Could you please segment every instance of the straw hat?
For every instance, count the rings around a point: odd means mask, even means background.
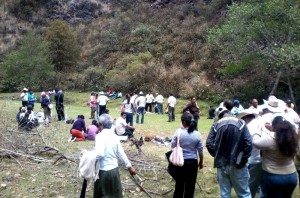
[[[258,116],[257,111],[256,111],[253,109],[245,109],[241,111],[236,117],[240,119],[244,117],[245,116],[250,115],[254,115],[256,119]]]

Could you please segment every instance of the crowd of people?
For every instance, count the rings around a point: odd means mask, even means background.
[[[290,100],[284,101],[271,95],[261,106],[256,98],[251,100],[248,108],[244,108],[239,100],[224,100],[215,110],[211,105],[208,118],[215,119],[206,141],[206,147],[209,153],[214,159],[213,167],[217,169],[217,179],[220,189],[221,198],[231,197],[231,190],[234,189],[238,197],[248,198],[261,197],[291,197],[300,179],[299,128],[300,120],[298,115],[294,110]],[[79,115],[72,125],[70,132],[71,136],[69,141],[79,141],[90,140],[95,141],[95,147],[100,164],[99,179],[95,182],[94,191],[94,197],[122,197],[121,183],[118,168],[118,159],[122,160],[132,176],[136,174],[121,145],[118,136],[134,137],[135,128],[132,124],[143,124],[145,120],[144,113],[168,114],[168,122],[175,122],[175,113],[176,99],[171,93],[167,100],[166,110],[164,111],[164,97],[157,92],[155,98],[149,91],[145,96],[141,90],[138,94],[125,94],[119,118],[114,119],[109,115],[109,111],[106,107],[109,99],[104,92],[91,93],[90,102],[91,112],[90,116],[92,120],[90,125],[86,126],[84,115]],[[195,186],[198,170],[203,168],[203,141],[198,128],[201,111],[195,97],[191,97],[189,102],[181,111],[181,125],[176,131],[172,139],[171,148],[175,148],[179,144],[183,149],[184,166],[173,167],[176,173],[175,180],[175,189],[173,197],[194,197]],[[16,118],[20,127],[31,128],[36,125],[33,112],[35,99],[33,92],[25,88],[20,96],[22,103]],[[58,120],[65,120],[63,100],[64,96],[61,90],[56,89],[54,95]],[[50,95],[42,91],[40,103],[44,113],[44,120],[51,120]]]

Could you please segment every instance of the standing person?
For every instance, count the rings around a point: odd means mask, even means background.
[[[251,154],[248,160],[248,168],[250,176],[249,182],[249,186],[252,198],[254,198],[258,191],[261,183],[262,175],[262,168],[261,157],[260,152],[262,152],[258,149],[253,145],[252,144],[252,149]],[[242,111],[237,115],[237,118],[244,120],[247,125],[248,129],[253,141],[259,137],[254,134],[260,133],[262,129],[261,120],[257,119],[258,115],[259,112],[254,109],[246,109]]]
[[[109,100],[109,98],[105,95],[103,91],[102,90],[99,94],[98,100],[97,101],[99,104],[99,116],[103,114],[105,111],[107,103]]]
[[[155,100],[158,110],[158,114],[163,114],[163,101],[164,99],[162,95],[157,93],[156,92],[156,96]]]
[[[123,107],[124,111],[126,114],[126,123],[129,123],[130,126],[133,126],[133,114],[135,113],[135,109],[133,104],[131,103],[130,102],[131,98],[129,94],[128,95],[127,93],[126,98],[123,103],[124,103]]]
[[[145,105],[146,101],[145,96],[144,98],[143,93],[144,92],[140,91],[139,96],[135,101],[135,103],[137,107],[136,123],[138,124],[139,122],[139,118],[140,114],[142,115],[141,120],[141,124],[145,123],[144,122]]]
[[[175,112],[176,98],[172,95],[174,94],[170,94],[169,99],[168,97],[168,102],[167,106],[168,110],[168,115],[169,119],[168,122],[176,121],[175,120]]]
[[[277,116],[273,119],[271,129],[273,131],[263,135],[259,133],[255,134],[261,137],[253,141],[254,146],[262,151],[262,166],[263,170],[262,181],[262,190],[265,197],[270,197],[291,198],[294,190],[297,185],[297,179],[296,168],[294,162],[294,158],[297,152],[297,148],[299,143],[299,138],[296,131],[294,125],[281,116]]]
[[[96,118],[98,118],[99,114],[99,109],[98,96],[99,96],[98,93],[95,93],[96,107]]]
[[[230,106],[231,101],[226,101],[217,108],[218,116],[220,120],[216,121],[212,126],[206,142],[206,146],[211,156],[214,157],[214,168],[217,168],[217,177],[220,188],[221,198],[231,198],[231,188],[233,187],[238,197],[245,198],[251,198],[251,195],[248,182],[249,178],[249,174],[248,169],[246,165],[247,161],[250,156],[252,148],[251,137],[248,129],[243,120],[237,118],[232,116],[230,112]],[[229,109],[224,106],[226,105]]]
[[[233,107],[231,111],[232,115],[234,115],[235,116],[243,110],[244,110],[243,106],[241,105],[239,100],[234,100]]]
[[[86,129],[85,139],[93,141],[95,140],[96,133],[97,135],[99,131],[99,126],[97,120],[93,120],[91,125],[89,125]]]
[[[183,198],[181,197],[192,198],[194,195],[195,185],[197,176],[198,168],[201,169],[203,168],[203,150],[201,134],[195,129],[196,123],[191,114],[186,112],[181,117],[182,127],[176,130],[175,135],[172,140],[171,147],[173,148],[177,146],[177,140],[179,137],[179,143],[183,150],[184,163],[183,167],[176,167],[176,173],[175,182],[176,180],[175,191],[173,197],[176,198]],[[198,164],[198,155],[200,159]]]
[[[207,119],[214,119],[215,117],[215,108],[212,107],[214,106],[210,106],[209,110],[208,111],[209,117],[208,115]]]
[[[86,128],[85,119],[84,121],[85,117],[82,115],[78,115],[77,119],[74,122],[71,129],[70,128],[70,132],[72,136],[69,140],[69,142],[72,141],[84,141],[85,139],[84,133],[86,133]]]
[[[151,92],[147,92],[149,93],[145,96],[146,100],[145,110],[148,112],[152,112],[152,103],[154,99],[153,94],[152,96]]]
[[[124,136],[133,137],[133,133],[135,129],[136,128],[127,124],[126,119],[127,114],[125,112],[121,112],[121,116],[116,120],[116,134],[120,136]]]
[[[43,110],[44,116],[44,120],[47,120],[47,118],[50,123],[52,119],[51,118],[51,110],[49,106],[51,103],[50,99],[49,98],[46,94],[47,93],[43,92],[41,93],[41,97],[40,101],[41,103],[41,107]]]
[[[64,107],[64,95],[62,90],[55,89],[55,92],[54,99],[56,103],[56,112],[57,110],[58,121],[65,120]]]
[[[196,98],[195,97],[191,97],[191,101],[183,108],[183,113],[187,111],[191,113],[193,115],[194,119],[196,122],[196,131],[198,128],[197,129],[198,124],[198,121],[200,117],[201,111],[200,113],[200,109],[196,101]]]
[[[107,114],[103,114],[99,117],[100,133],[96,135],[95,146],[95,150],[97,154],[97,158],[99,161],[100,170],[99,171],[99,178],[94,184],[94,192],[93,197],[95,198],[102,197],[121,198],[123,197],[122,193],[122,189],[121,182],[118,165],[118,159],[120,159],[125,165],[131,175],[135,175],[136,174],[135,170],[132,166],[125,153],[120,142],[115,133],[111,128],[112,126],[113,120],[111,116]]]
[[[252,99],[250,103],[252,105],[248,108],[251,109],[255,110],[258,115],[262,115],[263,114],[262,110],[258,105],[258,100],[254,98],[255,99]]]
[[[28,89],[26,88],[24,88],[22,94],[21,92],[20,97],[22,101],[22,107],[27,107],[28,105]]]
[[[95,94],[96,93],[92,92],[90,97],[90,101],[89,105],[90,103],[91,112],[90,119],[95,119],[95,114],[96,110],[97,102],[95,95]]]
[[[28,98],[28,105],[31,105],[32,107],[32,111],[34,108],[34,104],[36,100],[36,98],[34,94],[32,89],[29,89]]]

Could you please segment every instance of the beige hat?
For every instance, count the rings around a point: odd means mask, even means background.
[[[253,109],[245,109],[241,111],[236,117],[240,119],[244,117],[245,116],[250,115],[254,115],[256,119],[258,116],[257,111],[256,111]]]
[[[23,88],[23,91],[28,91],[28,89],[27,88]]]
[[[278,113],[283,112],[285,107],[284,108],[285,104],[283,101],[278,99],[274,96],[269,96],[268,100],[263,100],[264,102],[264,107],[263,105],[262,109],[266,109],[265,108],[274,113]]]

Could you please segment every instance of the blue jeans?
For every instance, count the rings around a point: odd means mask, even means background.
[[[142,115],[141,120],[142,125],[144,122],[144,115],[145,107],[138,107],[137,112],[136,119],[136,123],[139,123],[139,115],[141,114]]]
[[[231,196],[231,188],[233,187],[236,193],[239,198],[251,198],[251,195],[248,182],[250,176],[248,170],[247,166],[242,167],[244,168],[238,169],[234,166],[224,166],[226,167],[217,168],[217,174],[219,186],[220,186],[221,198],[230,198]]]
[[[248,167],[249,172],[250,176],[249,182],[249,186],[251,194],[252,197],[254,198],[258,191],[259,187],[261,183],[262,177],[262,162],[255,164],[249,164]],[[262,195],[261,197],[263,197]]]
[[[133,126],[133,113],[127,113],[126,111],[126,121],[127,125],[129,123],[130,126]]]
[[[291,174],[286,174],[282,175],[269,173],[265,171],[263,171],[262,178],[262,190],[265,196],[265,197],[276,198],[291,198],[294,190],[296,188],[297,184],[297,176],[296,172],[295,172]]]
[[[159,114],[163,114],[163,104],[161,103],[157,103],[158,113]]]

